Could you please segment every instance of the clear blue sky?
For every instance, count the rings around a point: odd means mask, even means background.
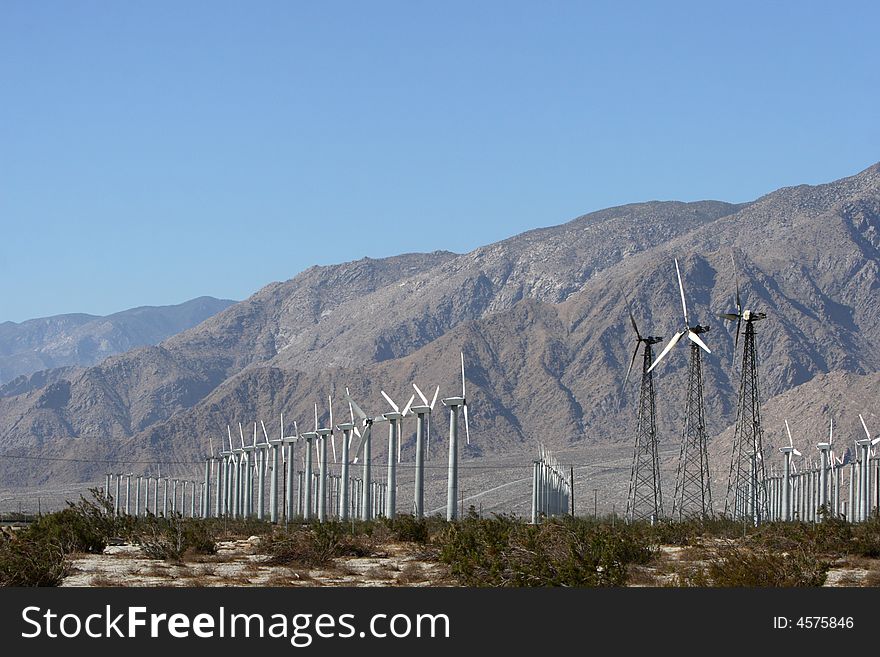
[[[556,224],[602,207],[649,199],[746,201],[784,185],[823,182],[853,174],[880,159],[880,11],[876,2],[294,2],[114,2],[1,0],[0,22],[0,322],[75,311],[103,314],[138,305],[176,303],[201,294],[242,299],[272,280],[285,280],[310,265],[442,248],[460,252],[539,226]]]

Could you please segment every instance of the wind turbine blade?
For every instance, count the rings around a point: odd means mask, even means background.
[[[411,408],[415,398],[415,395],[412,395],[402,412],[402,416],[406,416],[409,412]]]
[[[871,441],[872,446],[873,445],[877,445],[875,444],[880,443],[880,436],[878,436]]]
[[[740,315],[737,321],[737,326],[735,340],[735,344],[734,355],[738,347],[738,342],[741,330],[742,319]]]
[[[402,422],[398,419],[397,443],[397,462],[400,463],[401,461],[402,435],[401,434]]]
[[[254,422],[254,430],[252,442],[252,446],[256,447],[257,429],[257,422]]]
[[[794,448],[793,447],[793,443],[792,434],[791,434],[789,425],[787,421],[787,419],[784,420],[784,421],[786,429],[790,444],[790,447]]]
[[[337,463],[337,457],[335,445],[335,436],[332,432],[330,435],[333,458],[333,464]]]
[[[393,400],[383,391],[380,391],[382,395],[391,406],[395,412],[399,413],[400,411],[399,407],[395,404]]]
[[[363,435],[360,435],[360,441],[354,455],[354,463],[357,463],[363,453],[364,447],[371,434],[372,424],[367,424]]]
[[[871,437],[870,433],[867,427],[862,415],[860,414],[859,413],[859,417],[867,438],[870,439]]]
[[[737,314],[729,313],[717,313],[717,316],[724,319],[731,321],[735,321],[741,317]]]
[[[426,407],[429,403],[426,397],[415,383],[412,384],[416,392]]]
[[[793,449],[793,453],[797,456],[802,456],[801,452],[795,448]]]
[[[673,335],[673,336],[658,356],[652,365],[649,367],[648,372],[651,372],[657,365],[677,343],[680,339],[685,333],[685,331],[680,331]]]
[[[737,270],[736,263],[733,251],[731,249],[731,259],[735,280],[735,289],[736,291],[735,300],[738,313],[742,314],[742,308],[740,294],[740,290],[738,282],[738,275]]]
[[[316,402],[314,405],[314,425],[315,423],[314,429],[316,432],[319,427],[318,420],[318,406]]]
[[[355,413],[361,421],[367,420],[367,416],[363,410],[359,406],[350,396],[347,387],[346,390],[346,398],[350,405],[353,409]]]
[[[463,405],[464,412],[464,416],[466,433],[466,437],[467,445],[471,444],[470,443],[469,432],[469,420],[467,403]]]
[[[231,430],[229,425],[227,425],[228,438],[229,444],[229,449],[231,452],[233,448],[231,436]]]
[[[265,425],[263,421],[261,420],[260,422],[266,443],[269,443],[269,440]]]
[[[624,292],[624,296],[630,321],[638,340],[641,340],[641,336],[636,323],[631,307],[629,300],[626,294]]]
[[[294,434],[297,439],[299,438],[297,423],[298,422],[294,421]]]
[[[462,398],[466,400],[466,385],[465,368],[463,352],[464,351],[460,352],[461,362],[462,386]]]
[[[637,357],[640,344],[637,344],[635,349],[628,369],[625,378],[623,386],[625,390],[627,385],[629,377]]]
[[[711,351],[708,347],[698,335],[692,331],[688,330],[687,332],[687,336],[690,340],[696,344],[709,354],[711,354]]]
[[[675,263],[676,271],[680,293],[684,317],[686,326],[690,326],[688,318],[685,297],[679,266],[677,259],[675,259]]]
[[[212,460],[214,457],[213,438],[213,436],[209,434],[209,440],[210,446],[211,456]]]
[[[333,431],[334,427],[333,417],[332,396],[328,395],[329,410],[330,420],[329,428]],[[334,461],[335,463],[335,456]]]
[[[431,416],[429,413],[427,417],[426,436],[426,448],[425,455],[426,459],[430,459],[430,434],[431,420]]]
[[[433,411],[433,409],[436,403],[439,393],[440,388],[441,387],[437,386],[433,397],[431,402],[430,407]]]
[[[831,418],[830,423],[829,442],[829,446],[833,445],[833,418]]]
[[[241,446],[243,449],[244,445],[243,430],[242,425],[243,424],[239,423],[240,436]]]

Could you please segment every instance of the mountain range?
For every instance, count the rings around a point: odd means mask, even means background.
[[[713,351],[703,359],[707,426],[711,435],[715,485],[723,497],[739,376],[732,329],[716,315],[733,310],[734,256],[745,306],[769,315],[756,325],[768,450],[782,442],[779,424],[787,416],[803,448],[825,436],[828,419],[835,417],[835,434],[847,442],[860,430],[857,411],[872,422],[880,376],[880,167],[879,163],[853,176],[826,184],[783,188],[748,203],[652,201],[596,211],[561,225],[533,230],[464,254],[438,251],[309,268],[288,281],[274,283],[166,340],[107,357],[97,364],[36,372],[0,387],[0,453],[27,458],[0,460],[0,487],[38,486],[49,481],[93,481],[107,468],[99,459],[125,460],[133,468],[154,460],[164,461],[163,472],[199,473],[196,462],[241,422],[248,437],[259,419],[276,435],[279,412],[310,430],[316,401],[323,418],[332,393],[336,419],[348,415],[341,397],[346,385],[368,413],[387,412],[380,389],[405,404],[415,380],[424,391],[440,385],[442,397],[459,391],[459,352],[463,350],[468,368],[471,444],[463,447],[463,461],[477,468],[505,458],[531,462],[539,441],[581,462],[600,452],[625,462],[631,450],[638,376],[620,388],[635,342],[627,316],[625,294],[643,333],[668,337],[683,324],[673,258],[681,265],[691,319],[712,327],[703,337]],[[656,371],[659,431],[667,448],[678,444],[684,404],[687,350],[679,345]],[[447,418],[436,412],[432,456],[442,460]],[[414,439],[407,430],[402,458],[411,460]],[[381,439],[373,449],[384,459]]]
[[[0,385],[40,371],[65,367],[85,367],[96,365],[108,356],[124,352],[137,347],[156,344],[169,337],[194,326],[236,302],[204,296],[177,305],[161,306],[143,306],[104,316],[98,316],[80,313],[59,315],[28,320],[20,323],[0,322]]]

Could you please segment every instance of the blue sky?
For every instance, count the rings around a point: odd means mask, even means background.
[[[238,299],[314,265],[440,248],[461,252],[535,227],[556,224],[602,207],[650,199],[746,201],[785,185],[823,182],[850,175],[880,160],[878,4],[850,2],[308,2],[115,2],[2,0],[0,15],[0,322],[75,311],[103,314],[138,305],[175,303],[204,294]]]

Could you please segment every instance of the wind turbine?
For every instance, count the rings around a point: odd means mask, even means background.
[[[628,299],[626,299],[628,314],[636,339],[636,343],[632,358],[624,380],[624,390],[640,349],[644,344],[642,371],[636,431],[629,490],[627,501],[626,517],[629,522],[648,519],[654,521],[662,516],[662,497],[658,450],[658,438],[656,424],[656,408],[652,373],[650,368],[653,357],[652,346],[662,341],[662,336],[641,336]]]
[[[341,521],[347,520],[349,516],[350,484],[349,479],[350,445],[353,431],[357,431],[354,417],[353,404],[349,400],[350,422],[341,423],[334,427],[343,433],[341,448],[342,449],[341,462],[340,487],[338,499],[338,516]],[[348,392],[346,388],[346,396],[348,396]]]
[[[789,447],[782,446],[780,449],[784,456],[783,480],[782,499],[783,515],[782,520],[787,521],[792,520],[791,494],[792,454],[802,456],[801,452],[794,447],[791,433],[789,425],[786,418],[785,425],[787,434],[789,441]]]
[[[825,515],[832,515],[832,511],[830,507],[828,471],[830,465],[833,469],[833,453],[832,449],[833,433],[833,417],[831,420],[828,442],[818,442],[817,447],[820,454],[819,487],[818,506],[825,509]]]
[[[463,407],[467,442],[469,446],[469,430],[468,411],[466,397],[466,382],[464,358],[461,351],[462,396],[442,399],[442,403],[450,409],[450,425],[447,491],[447,521],[458,519],[457,503],[458,493],[458,409]]]
[[[349,403],[353,411],[358,417],[363,427],[363,433],[355,426],[353,430],[360,440],[354,455],[354,460],[356,464],[359,458],[363,458],[363,467],[361,489],[362,494],[361,511],[361,520],[368,521],[372,519],[372,501],[371,452],[371,442],[372,426],[375,419],[366,415],[360,407],[350,396],[348,389],[346,387],[346,399]]]
[[[691,342],[690,360],[686,396],[686,412],[679,459],[672,515],[680,520],[695,514],[704,518],[713,515],[708,458],[707,439],[704,417],[704,408],[701,357],[701,352],[712,353],[700,336],[711,328],[707,325],[691,324],[689,319],[679,265],[676,258],[675,263],[684,321],[683,329],[677,331],[648,370],[652,371],[681,338],[686,336]]]
[[[880,435],[872,439],[871,434],[866,425],[863,416],[859,413],[859,418],[866,434],[866,438],[855,441],[861,451],[859,479],[860,483],[859,490],[859,511],[857,519],[862,521],[866,521],[870,514],[870,448],[880,442]]]
[[[437,386],[431,402],[429,403],[427,398],[413,381],[413,386],[423,405],[412,406],[411,411],[417,416],[416,447],[414,510],[415,517],[421,519],[424,515],[424,470],[425,448],[425,438],[427,433],[427,442],[429,446],[430,428],[430,417],[439,394],[440,387]]]
[[[313,475],[313,446],[318,435],[317,430],[318,430],[317,405],[315,407],[315,427],[313,431],[303,433],[300,437],[306,440],[303,457],[304,461],[303,466],[302,503],[303,520],[308,521],[312,520],[312,497]]]
[[[718,314],[723,320],[736,322],[735,356],[743,320],[746,324],[740,379],[740,386],[734,437],[725,503],[725,513],[736,519],[750,518],[757,527],[767,511],[766,475],[763,458],[763,430],[761,422],[757,357],[754,323],[766,318],[766,314],[742,308],[741,298],[735,259],[731,252],[735,283],[735,301],[736,312]]]
[[[327,497],[328,463],[327,444],[329,435],[334,456],[334,463],[336,462],[335,443],[333,436],[334,428],[333,419],[332,396],[328,396],[329,404],[329,427],[318,428],[318,405],[315,403],[315,432],[319,439],[318,445],[319,463],[318,496],[318,520],[323,523],[326,519],[327,511]]]
[[[412,395],[402,411],[392,399],[382,389],[381,394],[394,410],[383,414],[384,419],[389,421],[389,435],[387,469],[387,490],[385,514],[387,518],[392,519],[396,516],[396,466],[400,459],[400,436],[403,418],[408,414],[416,395]]]

